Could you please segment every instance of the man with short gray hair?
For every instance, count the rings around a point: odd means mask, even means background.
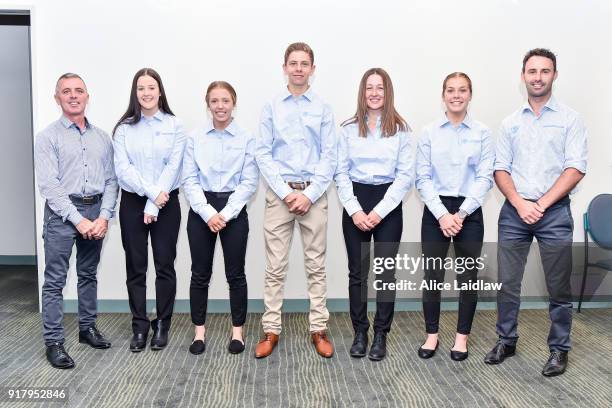
[[[44,283],[42,289],[42,309],[43,331],[47,359],[54,368],[72,368],[76,364],[64,349],[63,308],[63,298],[62,291],[65,286],[73,244],[77,247],[76,264],[78,285],[79,342],[100,349],[110,348],[111,344],[96,328],[97,304],[97,271],[103,239],[107,231],[108,221],[113,215],[118,193],[118,186],[112,162],[113,154],[111,140],[105,132],[91,124],[84,115],[89,97],[85,83],[78,74],[66,73],[57,80],[54,98],[62,111],[62,116],[37,135],[35,145],[35,165],[40,193],[45,200],[43,231],[45,255]]]

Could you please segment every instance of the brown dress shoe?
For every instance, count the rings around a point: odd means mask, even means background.
[[[263,358],[268,356],[271,354],[278,342],[279,337],[280,336],[270,332],[266,332],[268,333],[264,333],[264,338],[256,345],[255,352],[255,358]]]
[[[315,346],[317,353],[323,357],[328,358],[332,357],[333,353],[334,353],[334,349],[333,345],[328,338],[325,331],[319,331],[317,332],[312,332],[311,335],[312,341]]]

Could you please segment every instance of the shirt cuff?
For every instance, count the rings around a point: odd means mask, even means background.
[[[494,171],[500,171],[498,170],[504,171],[510,174],[512,174],[510,166],[504,164],[498,163],[496,163],[494,167]]]
[[[108,221],[109,220],[113,217],[113,212],[106,209],[101,209],[98,217],[104,219]]]
[[[162,189],[157,186],[153,185],[150,189],[145,190],[146,196],[153,202],[154,202],[162,191]]]
[[[78,211],[75,207],[67,217],[68,222],[69,221],[76,227],[84,218]]]
[[[384,202],[384,198],[374,207],[373,211],[377,214],[383,219],[390,213],[392,209],[388,208],[388,204]],[[402,205],[401,202],[400,205]]]
[[[430,205],[427,205],[428,208],[433,215],[438,220],[449,211],[447,209],[442,202],[437,202]]]
[[[199,210],[197,211],[198,213],[206,223],[218,212],[209,204],[207,204]]]
[[[360,204],[356,198],[354,198],[350,200],[344,205],[345,209],[349,216],[353,215],[357,212],[362,211],[362,208]]]
[[[564,164],[563,170],[565,170],[569,168],[573,168],[582,173],[582,174],[586,174],[586,162],[582,161],[569,161]]]
[[[154,216],[158,216],[159,212],[159,208],[156,206],[152,200],[147,200],[146,204],[144,208],[144,213],[150,215]]]
[[[471,215],[476,209],[480,207],[480,205],[476,199],[470,197],[466,197],[459,209],[464,211],[469,215]]]
[[[322,196],[323,192],[319,193],[317,187],[313,184],[312,184],[302,191],[302,192],[311,202],[313,204]]]
[[[282,200],[287,197],[287,196],[293,192],[293,190],[286,183],[278,186],[278,188],[273,190],[278,197]]]
[[[219,213],[224,219],[227,222],[231,220],[232,219],[236,218],[237,214],[234,214],[234,211],[226,205]]]

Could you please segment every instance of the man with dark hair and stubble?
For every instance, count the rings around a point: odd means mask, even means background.
[[[514,354],[518,338],[517,325],[520,302],[521,284],[527,258],[534,236],[538,241],[549,297],[549,311],[551,323],[548,339],[550,355],[542,371],[543,376],[562,375],[567,367],[572,317],[570,278],[572,267],[571,249],[573,234],[573,224],[569,195],[586,173],[587,157],[587,132],[581,116],[573,110],[557,101],[552,94],[553,83],[557,77],[556,57],[550,50],[538,48],[529,51],[524,58],[521,76],[526,88],[528,99],[519,110],[507,117],[502,123],[498,140],[494,176],[497,185],[506,198],[499,216],[498,227],[498,278],[502,285],[497,298],[497,324],[498,342],[485,358],[486,364],[498,364]]]
[[[67,72],[57,80],[54,98],[62,111],[62,116],[39,133],[36,138],[35,149],[35,164],[40,194],[45,200],[43,231],[45,258],[44,283],[42,289],[42,309],[43,331],[47,359],[53,367],[63,369],[72,368],[76,365],[64,348],[63,305],[62,291],[65,286],[73,244],[77,247],[76,262],[78,296],[79,342],[98,349],[107,349],[112,345],[96,328],[97,306],[97,271],[103,239],[108,229],[108,220],[112,217],[118,193],[118,186],[113,167],[113,154],[111,140],[105,132],[91,124],[85,116],[85,111],[89,98],[86,85],[79,75]]]

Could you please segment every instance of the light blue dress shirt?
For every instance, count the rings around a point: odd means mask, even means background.
[[[587,131],[581,116],[570,108],[558,102],[552,95],[541,111],[540,117],[536,116],[528,102],[524,103],[520,109],[503,120],[497,145],[495,169],[508,172],[511,176],[518,194],[525,199],[538,200],[549,190],[564,170],[574,168],[582,173],[586,173],[587,161]]]
[[[491,141],[490,131],[485,125],[472,119],[468,114],[459,126],[453,126],[445,115],[438,120],[424,127],[418,145],[416,159],[416,187],[424,203],[434,216],[438,219],[448,212],[439,196],[466,197],[459,209],[464,211],[469,215],[482,206],[486,194],[493,186],[493,169],[495,154]]]
[[[251,133],[239,127],[233,118],[231,122],[223,131],[216,130],[210,121],[205,128],[194,131],[188,139],[183,163],[182,178],[183,189],[193,210],[206,222],[218,212],[208,203],[203,191],[224,192],[234,191],[229,197],[225,207],[219,212],[226,221],[236,218],[240,212],[255,192],[258,184],[259,173],[255,160],[255,139]]]
[[[181,166],[182,162],[186,136],[182,125],[178,119],[174,116],[159,111],[150,117],[141,116],[141,120],[135,124],[122,124],[117,128],[113,138],[115,171],[121,188],[125,190],[148,198],[144,210],[146,214],[157,216],[159,211],[154,202],[158,195],[163,191],[170,192],[179,187]]]
[[[82,132],[77,126],[62,114],[60,119],[51,124],[37,135],[34,149],[35,167],[41,196],[45,198],[52,211],[61,217],[64,222],[68,220],[75,226],[84,219],[70,199],[69,195],[86,196],[103,194],[100,212],[100,217],[107,220],[113,216],[118,192],[117,179],[112,165],[113,149],[111,140],[105,132],[92,124],[86,119],[86,127]]]
[[[303,192],[313,203],[326,191],[333,177],[337,159],[337,145],[334,120],[331,108],[325,103],[309,88],[304,94],[295,97],[287,90],[265,105],[261,116],[259,137],[256,146],[256,160],[262,174],[271,189],[282,199],[293,191],[286,182],[312,182]]]
[[[383,198],[373,209],[382,219],[401,203],[406,193],[411,189],[413,181],[414,163],[410,142],[410,133],[406,131],[398,131],[395,135],[386,137],[382,136],[379,118],[375,130],[369,131],[366,138],[359,136],[359,128],[356,122],[342,126],[338,146],[338,164],[335,177],[339,199],[349,215],[362,211],[362,207],[354,195],[352,182],[376,185],[391,183]]]

